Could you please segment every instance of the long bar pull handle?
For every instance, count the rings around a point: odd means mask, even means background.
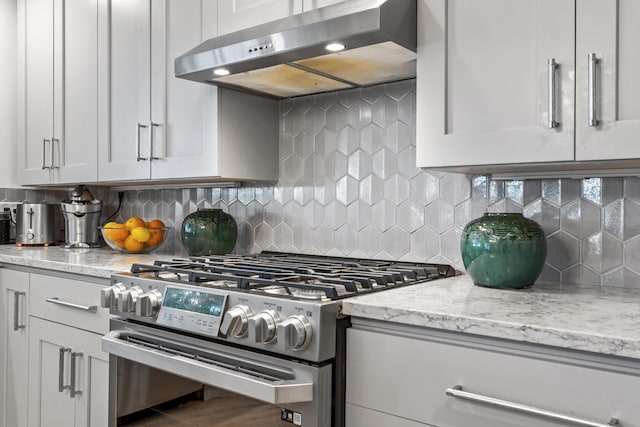
[[[594,127],[598,125],[599,121],[596,116],[597,101],[597,97],[596,93],[597,89],[597,65],[599,61],[595,53],[590,53],[588,56],[588,96],[589,112],[588,123],[589,127]]]
[[[63,347],[64,348],[60,348],[59,353],[59,392],[63,392],[64,390],[69,388],[69,386],[65,386],[64,383],[64,357],[66,352],[71,352],[71,350],[72,349]]]
[[[59,144],[60,140],[57,138],[52,137],[51,139],[50,152],[50,169],[57,169],[59,168],[59,164],[56,166],[54,161],[55,157],[55,152],[56,142],[59,149]]]
[[[76,389],[76,361],[77,357],[82,357],[84,353],[80,352],[71,352],[70,379],[70,398],[75,398],[75,396],[82,394],[82,391]]]
[[[136,161],[145,161],[150,159],[141,156],[141,129],[146,128],[148,126],[140,123],[137,123],[136,138],[136,151],[137,149]]]
[[[50,145],[51,141],[49,139],[43,138],[42,143],[42,170],[44,170],[49,168],[50,167],[46,166],[46,144],[49,143]]]
[[[52,298],[47,298],[45,301],[47,302],[64,306],[78,309],[94,313],[97,311],[97,305],[87,306],[77,304],[65,301],[59,299],[59,297],[50,297]]]
[[[620,426],[618,419],[612,417],[608,423],[603,423],[595,422],[555,412],[535,407],[482,395],[463,391],[462,386],[457,385],[446,390],[446,395],[452,397],[456,398],[484,404],[491,406],[523,413],[534,415],[556,421],[566,422],[585,427],[605,427]]]
[[[548,60],[548,128],[551,129],[558,127],[560,124],[556,119],[556,69],[559,67],[554,57]]]
[[[25,328],[24,324],[20,325],[20,321],[19,310],[20,306],[19,302],[20,296],[26,295],[26,293],[25,292],[15,291],[14,294],[14,323],[13,330],[16,331],[20,329],[24,329]]]
[[[151,121],[149,126],[150,128],[149,133],[150,131],[150,160],[159,160],[159,157],[154,156],[154,128],[160,126],[160,124],[152,122]]]

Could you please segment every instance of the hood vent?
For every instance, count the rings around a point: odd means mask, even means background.
[[[364,86],[415,77],[416,43],[416,0],[349,0],[340,3],[208,40],[175,60],[175,76],[191,80],[238,89],[276,98],[286,98]]]

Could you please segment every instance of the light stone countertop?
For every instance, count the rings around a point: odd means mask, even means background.
[[[640,289],[536,283],[532,288],[523,290],[500,290],[474,286],[469,276],[464,275],[344,300],[342,313],[364,318],[473,334],[640,359]]]
[[[474,286],[470,278],[464,275],[343,300],[343,313],[357,317],[521,341],[640,359],[640,289],[636,289],[536,283],[532,288],[524,290],[499,290]],[[182,258],[181,256],[158,253],[135,255],[122,254],[108,248],[76,249],[65,249],[59,246],[43,247],[18,247],[14,245],[0,245],[0,264],[9,264],[105,278],[116,272],[129,271],[133,263],[151,264],[158,259]]]
[[[104,278],[109,278],[112,273],[130,271],[131,265],[135,263],[142,263],[151,264],[158,259],[171,259],[177,257],[159,253],[143,254],[122,254],[107,247],[84,249],[65,249],[59,246],[42,247],[38,246],[26,247],[18,247],[14,245],[0,245],[0,264],[12,264],[27,267],[39,268]]]

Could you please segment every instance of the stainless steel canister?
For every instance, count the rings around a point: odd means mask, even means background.
[[[17,206],[16,223],[16,243],[18,246],[27,245],[44,245],[55,244],[54,221],[55,209],[56,205],[45,203],[24,203]]]

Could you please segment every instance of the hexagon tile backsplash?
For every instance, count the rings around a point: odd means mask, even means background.
[[[466,223],[488,211],[517,211],[539,222],[547,234],[549,251],[541,280],[613,286],[640,286],[640,179],[633,177],[622,178],[562,179],[515,181],[492,181],[486,177],[425,171],[415,167],[415,80],[281,101],[280,180],[272,185],[248,185],[238,188],[211,188],[126,191],[121,218],[139,214],[145,218],[158,217],[175,228],[173,238],[167,242],[165,252],[182,254],[179,230],[183,217],[199,208],[221,208],[234,216],[239,226],[239,238],[234,252],[247,253],[267,250],[450,263],[463,270],[459,247],[460,234]],[[105,192],[101,195],[107,200],[111,211],[117,204],[117,194]],[[50,200],[59,196],[48,194]]]

